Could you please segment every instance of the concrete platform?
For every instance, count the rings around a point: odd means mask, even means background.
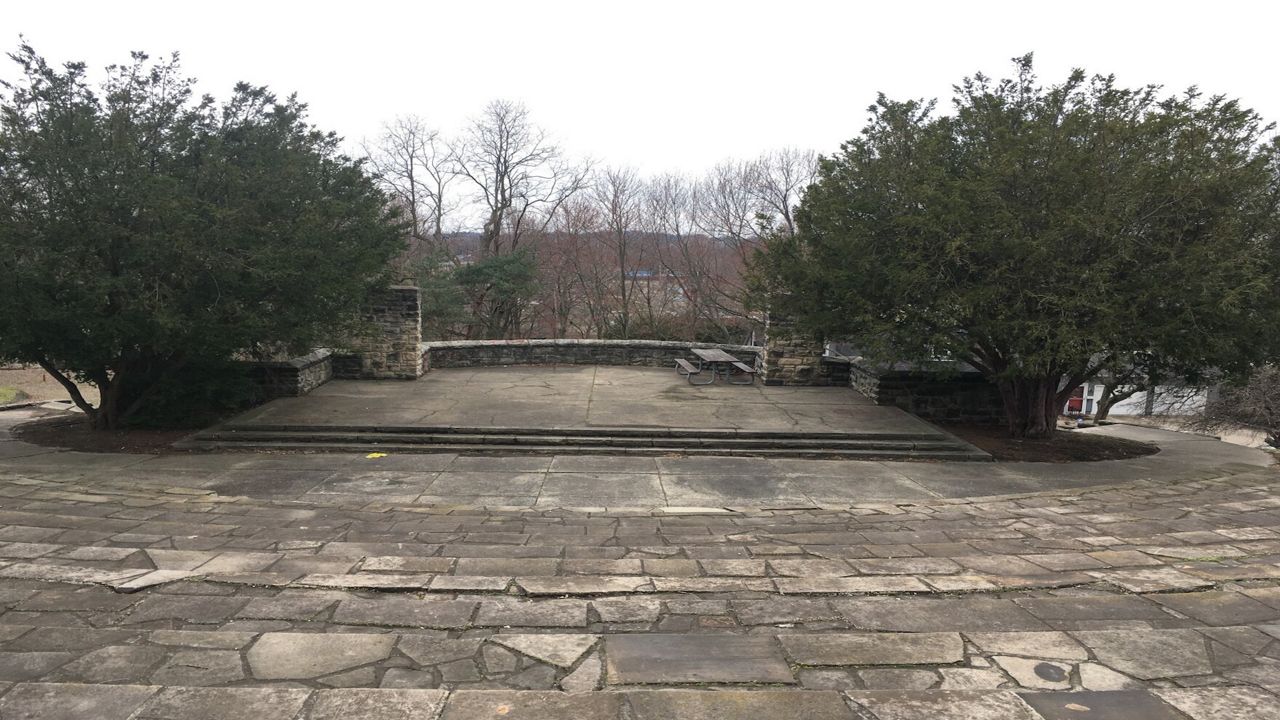
[[[310,425],[524,427],[560,429],[607,428],[655,428],[726,429],[775,432],[853,432],[873,434],[935,433],[935,427],[898,409],[878,406],[850,388],[802,388],[728,385],[691,386],[672,369],[593,366],[438,369],[415,381],[332,381],[305,397],[277,399],[230,421],[235,425]]]
[[[180,447],[192,449],[311,450],[357,452],[364,449],[398,453],[454,452],[470,455],[559,455],[608,453],[618,455],[683,456],[741,456],[774,458],[952,460],[989,461],[991,456],[968,443],[896,408],[877,406],[849,388],[795,388],[731,385],[692,386],[671,369],[599,366],[526,367],[440,370],[414,382],[336,381],[305,397],[277,400],[185,440]]]

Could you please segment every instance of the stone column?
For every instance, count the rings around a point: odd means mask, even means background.
[[[422,339],[420,291],[416,286],[390,286],[374,296],[361,318],[361,329],[356,337],[352,338],[341,358],[335,365],[335,374],[344,377],[354,377],[368,379],[415,379],[423,374],[421,346]]]
[[[780,385],[795,386],[830,385],[830,378],[824,370],[822,361],[825,345],[822,339],[809,336],[799,331],[791,319],[770,313],[766,318],[765,345],[760,372],[765,385],[776,386]]]

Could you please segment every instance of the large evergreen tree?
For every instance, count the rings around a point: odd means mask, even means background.
[[[1074,389],[1111,363],[1131,367],[1138,357],[1161,377],[1241,369],[1276,346],[1278,268],[1276,144],[1258,115],[1234,101],[1193,91],[1162,99],[1157,87],[1121,88],[1112,77],[1087,77],[1078,70],[1058,86],[1040,87],[1028,56],[1016,60],[1016,77],[997,81],[978,74],[957,86],[951,114],[938,115],[932,102],[877,100],[865,131],[821,164],[820,176],[799,207],[797,236],[773,238],[755,263],[756,283],[776,310],[795,317],[816,333],[856,340],[873,355],[888,360],[964,360],[999,385],[1013,436],[1042,437],[1052,434],[1059,408]]]
[[[269,349],[310,348],[363,301],[401,245],[400,224],[360,165],[339,153],[337,137],[306,124],[305,107],[294,98],[279,100],[264,88],[240,84],[225,104],[194,96],[192,81],[182,77],[176,58],[157,63],[138,53],[128,65],[111,67],[99,92],[90,87],[83,63],[54,68],[25,44],[13,54],[22,78],[4,85],[0,106],[0,359],[37,363],[60,379],[98,428],[115,428],[143,406],[153,391],[189,363]],[[97,385],[102,401],[94,408],[77,391],[72,378]]]

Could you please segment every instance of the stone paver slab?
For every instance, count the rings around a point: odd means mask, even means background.
[[[596,642],[598,637],[594,635],[578,634],[500,634],[491,637],[491,641],[541,661],[564,668],[572,667]]]
[[[1256,719],[1280,717],[1280,700],[1274,695],[1255,688],[1226,688],[1160,689],[1153,691],[1159,697],[1195,720],[1220,720],[1228,718]]]
[[[1044,720],[1185,720],[1183,716],[1150,692],[1142,690],[1107,692],[1037,693],[1025,693],[1021,695],[1022,699],[1042,716]]]
[[[623,704],[621,694],[603,692],[571,694],[556,692],[485,690],[462,690],[453,692],[449,697],[440,720],[564,720],[569,717],[575,720],[617,720],[621,716]]]
[[[341,601],[333,613],[334,623],[396,627],[415,627],[449,629],[467,627],[475,606],[475,602],[423,599],[418,597],[388,595],[371,599],[353,598]]]
[[[0,578],[33,580],[79,584],[115,584],[148,572],[144,569],[114,570],[68,565],[50,565],[27,563],[14,563],[0,567]]]
[[[846,693],[853,702],[866,708],[879,720],[1042,720],[1017,694],[1010,692],[951,691],[903,692],[853,692]]]
[[[182,650],[173,654],[166,663],[151,675],[150,682],[159,685],[210,686],[229,684],[244,678],[244,669],[240,654],[232,650]]]
[[[108,646],[90,652],[76,660],[61,667],[57,673],[57,680],[87,683],[114,683],[139,682],[145,679],[150,669],[164,659],[166,654],[163,648],[148,646]]]
[[[12,651],[86,651],[108,645],[125,645],[133,642],[139,637],[139,633],[131,630],[109,629],[95,629],[80,627],[41,627],[30,630],[17,639],[6,644],[6,649]]]
[[[427,588],[434,576],[429,574],[370,573],[366,574],[355,573],[353,574],[312,574],[304,575],[296,581],[296,585],[306,587],[317,587],[351,589],[368,589],[388,591],[405,590],[419,590]]]
[[[341,689],[319,691],[304,718],[310,720],[421,720],[437,717],[447,698],[447,691],[431,689]]]
[[[1046,621],[1061,622],[1078,622],[1128,620],[1160,620],[1169,617],[1157,603],[1142,597],[1121,595],[1092,595],[1077,597],[1055,597],[1019,598],[1015,602],[1033,615]]]
[[[1146,680],[1211,674],[1213,670],[1205,646],[1205,637],[1191,629],[1152,630],[1130,630],[1081,631],[1073,633],[1078,640],[1092,651],[1099,661],[1115,670]]]
[[[38,679],[57,668],[71,661],[78,656],[74,653],[62,652],[0,652],[0,681],[26,681]]]
[[[965,633],[969,639],[985,652],[999,654],[1063,660],[1087,660],[1089,656],[1086,649],[1064,632],[985,633],[981,632]]]
[[[147,699],[157,692],[159,688],[133,685],[97,686],[69,684],[30,683],[13,687],[0,700],[0,716],[8,720],[84,720],[89,717],[95,720],[128,720]]]
[[[268,680],[293,679],[311,679],[385,659],[389,656],[396,640],[394,635],[360,634],[266,633],[251,647],[246,656],[253,674],[256,678]]]
[[[993,659],[997,665],[1012,677],[1019,686],[1026,688],[1048,690],[1067,690],[1071,688],[1071,677],[1072,669],[1070,665],[1037,659],[996,655]]]
[[[378,556],[365,557],[360,566],[361,572],[383,572],[415,574],[420,573],[446,573],[451,569],[453,562],[452,558],[434,557]]]
[[[603,664],[599,652],[595,652],[581,662],[575,670],[563,678],[560,682],[561,689],[568,692],[584,692],[593,691],[598,688],[603,672]]]
[[[437,665],[474,657],[483,641],[479,638],[465,638],[453,639],[432,637],[414,634],[400,636],[398,649],[421,665]]]
[[[1152,567],[1150,568],[1133,568],[1111,571],[1089,571],[1089,574],[1097,578],[1111,583],[1131,592],[1139,593],[1162,592],[1181,590],[1191,590],[1213,586],[1213,582],[1182,572],[1170,567]]]
[[[907,576],[881,575],[882,576],[777,578],[774,583],[781,594],[877,594],[927,592],[930,588],[918,578]]]
[[[1143,688],[1143,684],[1140,682],[1098,663],[1087,662],[1080,663],[1077,667],[1081,686],[1086,690],[1097,691],[1117,691]]]
[[[847,599],[831,599],[832,606],[844,616],[857,629],[911,632],[952,631],[1024,631],[1049,630],[1047,626],[1009,600],[981,598],[881,598]]]
[[[653,587],[651,580],[647,577],[611,576],[576,576],[572,577],[517,577],[515,581],[525,592],[532,596],[589,595],[616,594],[651,591]]]
[[[760,625],[803,622],[805,623],[838,620],[841,616],[833,610],[825,599],[782,597],[772,597],[768,599],[733,601],[734,613],[744,625]]]
[[[627,698],[634,720],[752,720],[767,718],[771,720],[846,720],[854,717],[838,692],[815,690],[774,691],[768,690],[710,692],[693,690],[642,690],[625,693]]]
[[[111,583],[111,587],[119,592],[132,593],[146,588],[184,580],[198,574],[194,571],[176,570],[157,570],[121,582]]]
[[[605,623],[633,622],[651,623],[657,621],[661,611],[661,604],[659,600],[645,597],[625,597],[621,598],[597,599],[591,602],[591,606]]]
[[[133,720],[263,720],[267,718],[293,718],[298,714],[312,691],[304,689],[280,688],[224,688],[170,687],[163,689],[143,706]]]
[[[510,598],[496,598],[481,601],[475,622],[476,626],[489,627],[585,627],[588,623],[587,613],[588,603],[583,600],[553,600],[527,601]]]
[[[245,598],[206,596],[149,595],[137,603],[122,622],[130,624],[138,624],[161,620],[167,620],[208,624],[225,622],[249,601]]]
[[[150,641],[159,644],[170,644],[174,646],[207,648],[207,650],[238,650],[251,642],[255,634],[251,633],[239,633],[231,630],[176,630],[157,630],[151,633]]]
[[[832,665],[941,665],[961,662],[964,657],[963,641],[958,633],[890,633],[842,634],[825,633],[821,634],[783,634],[779,639],[787,653],[796,664],[817,666]]]
[[[1238,592],[1209,591],[1203,592],[1162,594],[1150,596],[1157,602],[1206,624],[1217,626],[1227,626],[1266,623],[1280,621],[1280,609],[1270,607]]]
[[[608,684],[755,683],[795,683],[794,679],[774,638],[766,636],[648,634],[644,635],[613,635],[604,639]]]

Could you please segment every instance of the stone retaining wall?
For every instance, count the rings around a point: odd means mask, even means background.
[[[361,332],[347,343],[347,347],[336,353],[333,362],[333,376],[344,379],[415,379],[424,372],[419,349],[421,342],[421,309],[419,288],[411,286],[392,286],[377,294],[363,314]]]
[[[247,363],[249,374],[263,391],[265,398],[302,396],[333,378],[333,352],[328,349],[318,349],[307,355],[279,361],[256,361]]]
[[[693,359],[691,348],[717,348],[734,355],[748,365],[756,365],[761,348],[750,346],[643,340],[545,339],[525,340],[447,341],[421,343],[422,368],[424,372],[434,368],[450,368],[518,365],[604,365],[672,367],[676,358]]]
[[[947,366],[932,370],[902,365],[886,368],[880,368],[854,361],[849,364],[850,385],[880,405],[894,406],[928,420],[986,424],[1004,423],[1004,410],[999,390],[979,373],[968,366]]]

